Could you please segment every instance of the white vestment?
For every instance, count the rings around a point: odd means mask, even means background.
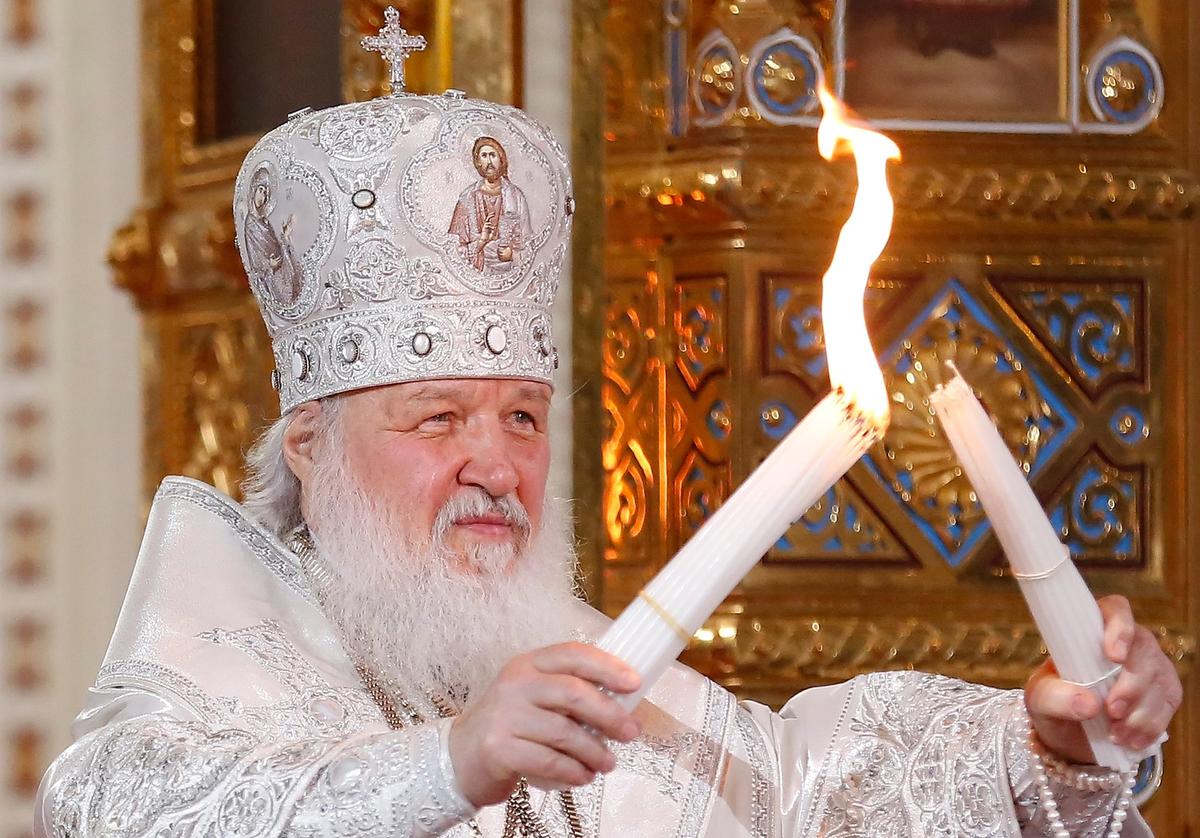
[[[445,744],[448,720],[390,730],[317,603],[297,557],[222,494],[198,481],[169,477],[158,492],[129,590],[106,659],[74,728],[76,741],[50,766],[39,793],[35,833],[59,836],[471,836],[470,816],[485,836],[501,835],[504,805],[473,811],[458,791]],[[614,746],[618,768],[573,792],[580,820],[588,836],[781,836],[1007,836],[1048,834],[1034,803],[1021,695],[921,673],[890,671],[802,692],[777,713],[759,704],[740,701],[711,681],[678,664],[657,683],[637,710],[645,732],[634,743]],[[1071,835],[1103,836],[1116,794],[1055,789]],[[531,789],[531,803],[552,835],[569,835],[560,796]],[[580,603],[580,632],[589,638],[603,633],[606,619]],[[1151,834],[1133,811],[1122,834],[1134,838]]]

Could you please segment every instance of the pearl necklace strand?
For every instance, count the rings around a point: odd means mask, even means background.
[[[1109,772],[1103,775],[1090,773],[1069,765],[1043,752],[1042,748],[1031,723],[1029,731],[1032,767],[1039,795],[1039,806],[1045,811],[1053,838],[1070,838],[1070,834],[1063,821],[1050,782],[1051,776],[1060,783],[1080,791],[1091,792],[1120,790],[1114,811],[1109,822],[1106,838],[1119,838],[1132,801],[1132,792],[1137,772],[1137,767],[1123,772]]]

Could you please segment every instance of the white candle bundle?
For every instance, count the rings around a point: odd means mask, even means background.
[[[931,400],[947,436],[998,537],[1061,678],[1089,687],[1103,701],[1119,670],[1103,653],[1103,619],[1095,600],[1047,518],[1029,484],[984,409],[958,371],[949,383],[938,387]],[[1109,740],[1108,719],[1104,714],[1083,724],[1098,764],[1125,771],[1137,763],[1137,757]]]
[[[886,390],[867,334],[862,303],[871,267],[890,237],[893,207],[886,180],[886,161],[899,158],[899,149],[887,137],[849,122],[842,105],[823,88],[820,93],[824,114],[817,136],[820,153],[829,160],[840,147],[854,152],[858,183],[853,209],[839,237],[831,264],[823,280],[822,315],[832,393],[821,400],[622,613],[599,643],[599,647],[623,659],[642,675],[642,691],[617,699],[630,710],[686,646],[692,635],[767,551],[882,435],[890,418]]]
[[[617,697],[630,710],[686,646],[690,638],[778,538],[850,468],[881,435],[883,429],[857,412],[844,395],[835,391],[819,402],[633,601],[605,634],[598,646],[624,660],[641,674],[643,686],[639,693]]]

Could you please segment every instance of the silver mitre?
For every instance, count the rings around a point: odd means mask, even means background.
[[[363,43],[391,61],[392,95],[317,111],[303,110],[263,137],[247,155],[235,182],[234,209],[237,246],[272,341],[275,363],[273,378],[283,413],[310,399],[377,385],[443,378],[516,378],[550,383],[558,359],[551,331],[551,310],[570,233],[573,202],[567,160],[551,132],[518,109],[468,97],[458,90],[428,97],[403,91],[403,59],[425,41],[400,29],[396,10],[388,8],[386,27]]]

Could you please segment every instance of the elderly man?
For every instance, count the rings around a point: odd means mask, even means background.
[[[254,171],[268,163],[286,187],[278,195],[307,238],[296,242],[303,276],[297,302],[286,309],[255,287],[274,347],[282,416],[250,452],[245,507],[194,481],[170,477],[158,492],[119,624],[70,746],[43,781],[37,816],[39,833],[66,836],[636,835],[717,836],[1118,834],[1146,834],[1122,776],[1094,766],[1079,721],[1106,712],[1118,741],[1140,750],[1158,742],[1180,700],[1180,683],[1150,634],[1136,626],[1124,599],[1105,599],[1107,655],[1125,667],[1104,705],[1043,666],[1020,694],[914,673],[883,673],[801,693],[779,713],[733,696],[681,665],[668,672],[630,714],[610,696],[639,688],[635,672],[591,645],[607,622],[576,598],[566,512],[545,496],[549,456],[547,423],[556,357],[550,334],[549,307],[573,212],[566,163],[553,137],[519,112],[451,93],[445,96],[399,96],[297,115],[250,151],[235,189],[234,213],[244,257]],[[467,150],[481,137],[499,138],[520,161],[531,226],[530,253],[503,287],[483,284],[442,221],[475,171]]]

